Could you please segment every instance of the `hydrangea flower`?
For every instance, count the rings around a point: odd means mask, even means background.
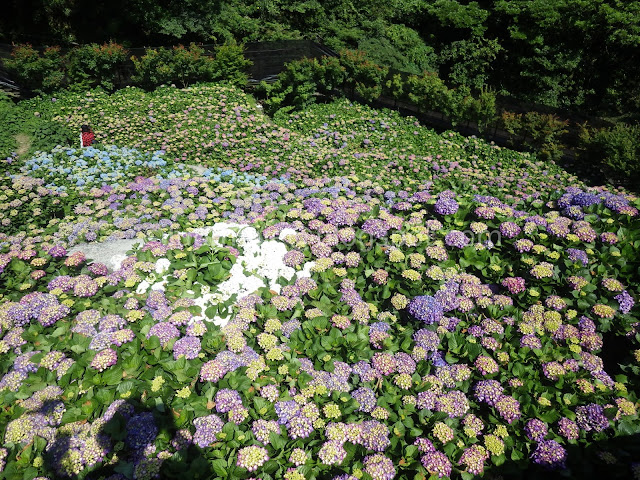
[[[416,296],[409,303],[408,310],[411,315],[418,320],[423,322],[428,325],[436,323],[442,319],[443,315],[443,307],[434,297],[428,296]]]
[[[239,450],[237,454],[237,460],[236,465],[251,472],[255,471],[265,463],[269,458],[268,453],[266,449],[258,446],[248,446],[250,447],[245,447]]]

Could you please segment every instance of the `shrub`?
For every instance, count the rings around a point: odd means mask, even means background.
[[[155,49],[146,49],[144,55],[140,57],[132,56],[131,59],[134,65],[134,73],[131,78],[134,83],[143,87],[150,88],[162,84],[169,84],[173,82],[175,75],[173,64],[173,55],[171,50],[163,47]]]
[[[41,119],[36,122],[28,122],[23,125],[23,130],[32,138],[31,151],[45,150],[49,149],[51,145],[72,146],[78,144],[79,131],[74,130],[71,126],[65,125],[61,125],[59,122],[52,119]]]
[[[268,84],[263,81],[258,89],[267,96],[265,103],[266,111],[271,114],[280,109],[287,108],[290,110],[303,108],[314,103],[318,88],[318,79],[322,70],[320,63],[315,59],[310,59],[304,58],[304,59],[287,63],[283,71],[278,74],[278,79],[272,84]]]
[[[187,47],[180,45],[169,49],[162,47],[155,49],[147,49],[142,57],[131,57],[135,70],[132,80],[139,85],[147,88],[151,88],[163,84],[177,83],[184,87],[197,82],[216,81],[226,81],[238,86],[245,85],[248,78],[246,70],[252,63],[243,57],[243,46],[227,45],[216,48],[215,58],[207,54],[202,48],[192,43]]]
[[[419,111],[437,111],[445,113],[452,111],[451,101],[452,97],[447,87],[435,72],[423,72],[423,75],[410,75],[406,82],[409,100],[417,107]]]
[[[482,132],[486,130],[489,126],[495,122],[497,114],[496,103],[496,95],[493,90],[483,87],[480,92],[478,98],[472,98],[472,101],[468,105],[465,114],[466,119],[477,124],[478,130]]]
[[[17,145],[15,137],[15,133],[16,117],[14,104],[5,92],[0,90],[0,123],[2,126],[2,131],[0,135],[0,161],[5,159],[15,152]]]
[[[559,119],[558,117],[552,114],[546,114],[535,112],[528,112],[524,115],[510,112],[503,112],[501,120],[504,129],[513,137],[510,143],[523,148],[537,152],[540,157],[544,159],[555,160],[559,159],[563,153],[564,146],[561,142],[562,136],[567,133],[568,121]]]
[[[464,121],[477,123],[482,130],[495,120],[496,113],[496,97],[493,91],[482,89],[479,98],[473,98],[467,88],[449,89],[435,72],[426,72],[421,75],[410,75],[406,77],[397,73],[389,78],[388,68],[377,65],[368,60],[364,52],[349,50],[342,50],[340,57],[323,57],[319,60],[315,59],[304,59],[288,63],[273,84],[262,83],[258,88],[258,93],[266,96],[265,105],[269,114],[281,109],[298,110],[315,103],[318,95],[332,96],[340,89],[350,96],[357,94],[368,102],[374,101],[384,92],[397,100],[407,100],[417,106],[420,111],[438,111],[448,116],[454,124]]]
[[[142,57],[130,57],[134,65],[135,72],[131,79],[141,87],[151,88],[163,84],[179,83],[183,88],[194,82],[212,80],[214,71],[213,60],[204,54],[204,50],[192,43],[188,49],[181,45],[169,49],[162,47],[155,49],[147,49]]]
[[[132,56],[131,59],[134,65],[135,72],[132,76],[132,81],[141,86],[147,88],[151,88],[163,84],[170,84],[175,82],[177,78],[176,67],[176,57],[181,55],[175,55],[174,50],[163,47],[155,49],[146,49],[145,54],[141,57]],[[180,62],[184,67],[185,58],[183,57]]]
[[[345,67],[341,63],[340,58],[334,57],[323,57],[318,63],[316,80],[318,92],[323,95],[330,95],[334,93],[344,85],[346,79],[347,71]]]
[[[580,138],[583,155],[587,160],[601,164],[606,173],[619,179],[636,179],[640,178],[640,126],[634,125],[618,124],[611,128],[599,129],[590,129],[583,127]]]
[[[272,84],[262,82],[258,89],[259,93],[263,94],[267,97],[265,104],[269,113],[273,113],[280,109],[287,108],[288,110],[301,109],[316,102],[316,97],[320,95],[332,96],[345,84],[347,72],[345,67],[341,63],[340,59],[335,57],[323,57],[319,60],[315,58],[305,58],[287,63],[284,69],[278,76],[277,81]]]
[[[367,58],[365,52],[356,50],[344,50],[340,52],[340,63],[345,70],[345,88],[349,91],[351,95],[357,94],[361,96],[365,101],[370,102],[376,100],[382,93],[382,89],[384,81],[388,73],[388,67],[375,64]]]
[[[76,88],[83,90],[98,86],[112,92],[120,82],[120,69],[128,57],[128,50],[121,45],[111,42],[101,45],[95,44],[82,45],[71,50],[66,57],[68,81]]]
[[[10,58],[5,61],[6,67],[16,75],[17,82],[20,86],[36,93],[49,93],[61,87],[64,79],[62,60],[59,47],[50,47],[46,49],[41,54],[29,44],[22,44],[14,47]]]
[[[185,87],[192,83],[200,81],[209,81],[213,79],[215,75],[215,65],[213,60],[210,56],[206,55],[204,49],[192,43],[188,48],[181,45],[176,46],[171,50],[170,63],[173,79],[172,81],[176,82]]]
[[[503,111],[501,117],[501,124],[503,129],[513,137],[517,137],[521,136],[523,125],[523,118],[522,114],[518,114],[513,112]]]
[[[247,70],[253,63],[244,57],[244,47],[241,45],[235,45],[229,44],[220,46],[215,49],[215,57],[213,63],[213,80],[224,81],[233,85],[241,87],[246,85],[248,80]]]
[[[557,116],[550,114],[543,114],[535,112],[529,112],[525,114],[525,141],[544,158],[554,160],[559,159],[563,153],[564,146],[561,142],[561,137],[568,132],[567,127],[569,122],[566,120],[560,120]]]

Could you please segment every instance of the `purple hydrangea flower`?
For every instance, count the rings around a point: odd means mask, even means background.
[[[565,462],[567,458],[567,452],[559,443],[553,440],[543,440],[538,445],[535,450],[531,455],[531,459],[537,464],[549,469],[560,469],[565,467]]]
[[[395,478],[396,472],[393,462],[381,453],[376,453],[376,454],[365,457],[363,461],[364,467],[364,471],[370,475],[373,480],[391,480]]]
[[[318,457],[323,465],[331,465],[335,464],[338,465],[342,463],[346,457],[347,453],[343,446],[342,442],[333,440],[329,440],[323,444],[318,453]]]
[[[526,424],[524,428],[525,432],[527,436],[530,440],[541,441],[546,436],[548,432],[548,428],[546,424],[542,421],[535,418],[531,418]]]
[[[480,475],[484,470],[484,463],[489,457],[489,455],[484,448],[476,444],[465,449],[459,461],[459,464],[467,466],[467,471],[475,475]]]
[[[101,372],[110,367],[116,364],[118,359],[116,351],[110,348],[106,348],[96,353],[94,358],[91,363],[91,367]]]
[[[569,248],[567,251],[570,260],[574,261],[575,262],[581,262],[584,266],[588,265],[589,262],[587,254],[585,251],[579,249]]]
[[[585,192],[582,192],[575,195],[571,198],[571,204],[583,207],[586,207],[595,204],[601,203],[602,199],[598,196],[594,194]]]
[[[452,465],[448,458],[444,453],[437,451],[428,452],[421,457],[421,462],[425,469],[432,475],[436,475],[441,478],[446,477],[448,478],[451,474]]]
[[[579,436],[579,428],[575,422],[563,416],[558,422],[558,433],[562,436],[569,440],[576,440]]]
[[[49,249],[48,254],[55,258],[61,258],[67,255],[67,252],[65,248],[61,245],[55,245]]]
[[[620,312],[624,314],[628,314],[634,306],[635,302],[632,296],[625,290],[619,294],[614,297],[619,303]]]
[[[513,222],[503,222],[499,228],[502,235],[507,238],[513,238],[517,236],[521,232],[521,228],[517,224]]]
[[[373,411],[377,404],[377,399],[375,393],[369,388],[365,387],[361,387],[351,393],[352,397],[360,404],[359,409],[360,411],[369,412]]]
[[[375,420],[363,421],[361,428],[361,445],[368,449],[378,452],[384,451],[390,444],[389,435],[389,431],[387,426]]]
[[[365,221],[362,227],[362,230],[367,233],[374,238],[381,238],[385,236],[391,227],[387,222],[381,219],[369,219]]]
[[[444,240],[446,245],[458,248],[463,248],[468,245],[469,245],[470,241],[469,237],[465,233],[458,230],[452,230],[446,234]]]
[[[127,424],[127,429],[126,444],[131,448],[137,450],[143,449],[152,443],[157,436],[158,430],[151,412],[144,412],[130,418]]]
[[[97,262],[93,262],[88,266],[88,270],[94,275],[99,276],[105,276],[109,274],[108,269],[106,265],[102,263]]]
[[[218,391],[215,396],[216,410],[219,413],[226,413],[235,408],[242,406],[242,400],[240,395],[237,391],[230,389],[225,388]]]
[[[62,304],[57,305],[47,306],[41,310],[38,316],[38,322],[45,327],[53,325],[58,321],[62,319],[67,316],[70,312],[70,308]]]
[[[408,310],[411,315],[418,320],[422,321],[428,325],[439,322],[442,318],[444,313],[442,305],[432,296],[417,296],[411,300],[408,306]]]
[[[448,365],[447,361],[446,361],[442,352],[438,351],[435,351],[431,353],[430,358],[431,361],[435,367],[443,367]]]
[[[517,420],[521,415],[519,402],[514,398],[510,396],[506,395],[502,395],[495,403],[495,407],[502,418],[506,420],[510,424],[515,420]]]
[[[221,432],[224,425],[224,423],[215,413],[207,416],[201,417],[194,419],[193,423],[196,429],[196,431],[193,437],[193,443],[202,448],[208,447],[209,446],[217,441],[216,434]]]
[[[444,198],[440,197],[436,202],[434,206],[434,211],[440,215],[450,215],[454,214],[458,211],[459,207],[458,203],[452,198]]]
[[[191,360],[197,358],[200,352],[201,346],[200,339],[197,337],[189,336],[181,338],[175,342],[173,347],[174,357],[177,360],[180,356],[184,355],[187,360]]]
[[[160,343],[163,347],[167,345],[171,340],[180,336],[180,332],[177,327],[172,324],[168,322],[159,322],[151,327],[147,334],[147,338],[154,336],[158,337]]]
[[[579,427],[587,432],[592,430],[596,432],[602,431],[609,427],[609,421],[604,413],[604,408],[600,405],[594,403],[584,406],[580,406],[576,408],[576,422]]]
[[[423,348],[428,351],[436,351],[440,344],[440,338],[438,334],[434,331],[424,329],[420,329],[414,333],[413,338],[417,345]]]

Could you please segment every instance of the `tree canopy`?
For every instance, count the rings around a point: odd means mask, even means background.
[[[478,92],[484,85],[521,100],[551,107],[619,115],[637,111],[640,103],[640,2],[620,0],[382,0],[197,0],[115,0],[81,3],[74,0],[7,0],[0,23],[0,42],[28,42],[40,46],[59,44],[117,41],[127,46],[158,46],[192,42],[219,43],[310,38],[335,49],[362,49],[374,61],[405,72],[435,71],[453,87],[463,85]]]

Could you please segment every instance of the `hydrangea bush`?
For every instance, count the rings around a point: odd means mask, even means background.
[[[0,439],[0,465],[6,478],[174,478],[349,479],[503,478],[590,477],[633,478],[638,475],[638,381],[640,354],[637,315],[640,199],[625,191],[587,186],[550,163],[449,132],[440,135],[395,114],[344,102],[315,106],[296,116],[267,119],[249,98],[227,87],[207,85],[181,90],[166,87],[149,94],[130,88],[109,97],[99,92],[31,101],[44,117],[66,124],[88,117],[101,138],[148,156],[162,148],[166,162],[203,164],[203,173],[143,177],[127,162],[104,164],[104,182],[90,183],[90,169],[78,169],[74,177],[38,178],[40,160],[26,160],[22,175],[2,179],[0,251]],[[296,275],[280,276],[240,296],[200,302],[202,295],[215,294],[235,268],[248,268],[259,252],[240,236],[217,243],[198,230],[224,221],[252,225],[270,252]],[[136,238],[142,243],[114,270],[67,249],[78,243]],[[231,312],[226,323],[213,320],[223,312]],[[53,145],[50,155],[68,155]]]
[[[119,186],[123,179],[128,179],[142,175],[146,177],[156,176],[160,178],[175,178],[185,174],[185,165],[167,161],[163,158],[165,152],[157,151],[150,155],[128,148],[119,148],[115,146],[109,146],[102,148],[91,147],[83,148],[65,148],[57,146],[50,152],[40,152],[26,161],[21,171],[24,176],[44,180],[44,187],[55,191],[66,190],[68,185],[89,189],[94,187],[111,186]]]

